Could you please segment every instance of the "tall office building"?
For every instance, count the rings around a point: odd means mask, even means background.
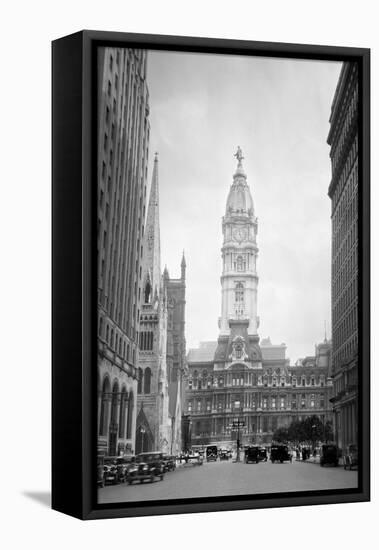
[[[98,452],[112,455],[135,451],[138,341],[141,291],[141,278],[148,161],[149,153],[149,99],[146,78],[147,51],[122,48],[102,48],[99,53],[98,78],[98,181],[97,191],[98,315]]]
[[[341,449],[352,443],[357,443],[357,408],[358,350],[358,67],[356,63],[345,62],[342,67],[331,109],[330,128],[327,141],[330,146],[330,154],[332,170],[332,176],[328,192],[331,202],[332,238],[332,369],[334,393],[332,400],[335,417],[336,440]]]

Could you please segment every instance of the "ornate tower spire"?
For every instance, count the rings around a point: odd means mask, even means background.
[[[144,300],[146,304],[152,301],[154,297],[159,295],[160,281],[161,274],[160,265],[160,237],[159,214],[159,189],[158,166],[158,152],[155,155],[147,214],[145,228],[143,250],[143,266],[142,279]]]
[[[257,292],[258,278],[256,270],[256,262],[258,250],[256,241],[257,229],[257,218],[255,217],[253,201],[247,181],[247,177],[242,164],[243,156],[241,148],[238,146],[235,156],[238,162],[231,187],[228,195],[225,215],[222,222],[223,235],[224,239],[222,248],[223,268],[221,279],[222,291],[222,308],[220,322],[220,332],[225,335],[230,333],[231,322],[243,322],[247,327],[248,334],[256,336],[260,320],[257,316]]]

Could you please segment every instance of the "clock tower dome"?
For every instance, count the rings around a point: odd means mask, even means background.
[[[231,335],[240,324],[249,336],[257,336],[259,321],[257,314],[257,292],[258,278],[256,268],[258,249],[256,240],[257,232],[257,219],[255,215],[253,202],[246,176],[242,163],[243,157],[239,146],[235,155],[237,159],[237,166],[227,200],[225,216],[222,221],[223,240],[222,253],[223,264],[221,277],[222,299],[221,317],[219,321],[220,336]]]

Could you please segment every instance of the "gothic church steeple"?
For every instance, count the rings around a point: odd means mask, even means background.
[[[146,221],[144,239],[142,282],[143,286],[143,301],[146,303],[151,303],[159,296],[161,272],[160,265],[160,236],[159,213],[159,189],[158,166],[158,152],[155,155],[150,193]]]

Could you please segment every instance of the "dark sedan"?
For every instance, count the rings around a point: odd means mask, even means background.
[[[276,461],[283,463],[284,461],[288,461],[292,462],[292,455],[289,451],[287,446],[285,445],[272,445],[271,448],[271,452],[270,457],[272,464]]]
[[[129,467],[127,474],[127,480],[128,484],[132,484],[135,481],[140,481],[141,484],[147,478],[151,483],[157,478],[163,481],[165,469],[163,458],[163,453],[157,452],[152,452],[148,453],[142,453],[137,456],[136,462]]]

